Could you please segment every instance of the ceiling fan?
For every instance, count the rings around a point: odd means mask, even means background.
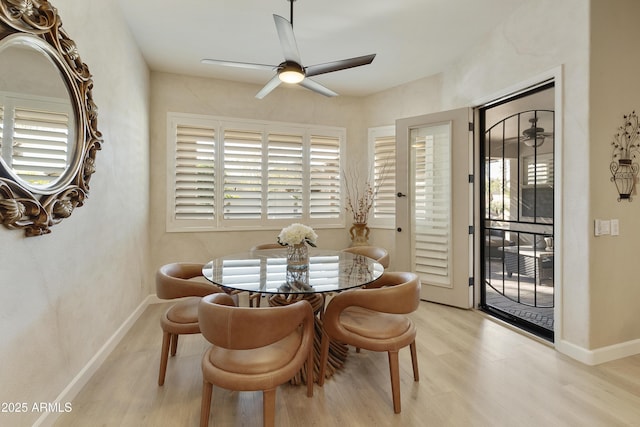
[[[538,117],[534,117],[529,119],[531,126],[523,131],[521,137],[506,138],[504,142],[510,142],[519,141],[530,147],[539,147],[545,142],[545,138],[554,136],[552,132],[545,132],[544,128],[538,127],[537,126]]]
[[[293,31],[293,4],[294,0],[286,0],[291,3],[290,8],[290,21],[278,15],[273,15],[278,35],[284,56],[284,61],[277,65],[272,65],[231,61],[211,59],[202,59],[201,63],[234,67],[276,71],[276,75],[256,94],[256,98],[262,99],[282,83],[297,84],[320,94],[331,97],[339,94],[308,78],[318,75],[370,64],[377,55],[373,54],[303,67]]]

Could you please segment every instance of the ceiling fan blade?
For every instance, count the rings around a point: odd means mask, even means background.
[[[273,14],[273,15],[280,42],[283,52],[285,60],[294,62],[300,65],[301,61],[297,45],[293,31],[293,27],[289,21],[281,16]]]
[[[280,85],[281,81],[276,73],[276,75],[254,96],[258,99],[262,99],[273,90]]]
[[[376,54],[362,56],[320,64],[305,67],[306,76],[313,76],[332,72],[336,71],[360,66],[370,64],[376,56]]]
[[[222,60],[210,59],[201,59],[201,63],[206,64],[210,64],[217,65],[234,67],[239,68],[256,69],[261,70],[268,70],[272,71],[277,69],[278,65],[272,65],[252,63],[239,62]]]
[[[331,97],[338,96],[338,94],[322,85],[310,79],[306,78],[298,84],[308,89],[326,96]]]

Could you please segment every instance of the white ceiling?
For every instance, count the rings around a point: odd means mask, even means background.
[[[374,53],[378,54],[372,64],[314,77],[317,81],[342,95],[367,95],[440,72],[453,60],[465,54],[498,23],[514,12],[520,4],[530,0],[297,0],[294,4],[294,31],[304,66]],[[283,59],[272,14],[277,14],[289,19],[290,3],[285,0],[118,0],[133,34],[151,70],[255,83],[257,90],[274,75],[270,72],[201,64],[200,59],[207,58],[278,65]]]

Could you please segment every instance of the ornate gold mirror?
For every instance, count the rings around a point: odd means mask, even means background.
[[[64,31],[56,9],[47,0],[0,0],[0,222],[8,228],[23,229],[28,237],[49,233],[51,226],[70,216],[75,208],[82,205],[89,192],[89,181],[93,173],[96,151],[101,149],[102,137],[97,128],[97,109],[92,98],[93,83],[88,67],[80,59],[75,44]]]

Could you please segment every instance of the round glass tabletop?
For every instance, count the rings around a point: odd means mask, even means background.
[[[215,259],[205,265],[203,269],[203,276],[215,284],[230,289],[235,290],[273,294],[294,294],[335,292],[363,286],[375,280],[383,273],[384,269],[380,263],[362,255],[339,251],[309,248],[308,283],[287,283],[287,249],[275,249],[259,250],[225,256]]]

